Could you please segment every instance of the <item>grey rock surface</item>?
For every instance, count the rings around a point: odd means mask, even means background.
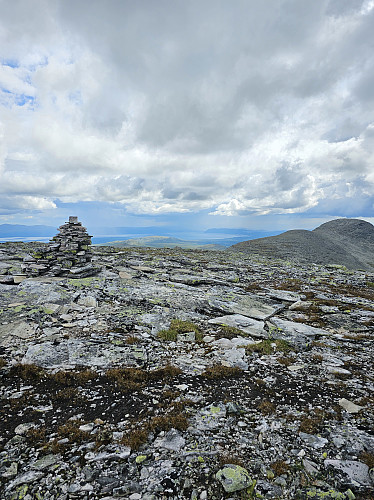
[[[95,276],[40,276],[22,281],[19,285],[0,284],[0,495],[4,500],[41,498],[67,500],[71,498],[98,499],[241,499],[244,495],[268,499],[314,498],[369,499],[374,495],[371,468],[374,446],[373,373],[374,275],[367,271],[350,271],[340,266],[305,265],[265,257],[225,252],[101,247],[92,249],[92,266],[102,270]],[[6,273],[36,250],[34,244],[0,244],[0,260]]]

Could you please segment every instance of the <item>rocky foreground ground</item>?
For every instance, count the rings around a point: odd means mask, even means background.
[[[185,499],[373,499],[374,436],[373,383],[374,275],[364,271],[349,271],[342,267],[303,266],[288,262],[225,252],[134,249],[94,248],[94,262],[102,271],[96,276],[82,279],[52,278],[27,279],[16,285],[0,285],[0,348],[1,406],[0,469],[1,499],[160,499],[164,498]],[[0,244],[0,275],[17,274],[32,244]]]

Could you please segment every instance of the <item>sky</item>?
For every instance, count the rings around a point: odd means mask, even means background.
[[[77,215],[85,225],[186,227],[202,230],[216,227],[281,230],[296,228],[312,229],[323,222],[340,217],[356,217],[374,223],[374,0],[98,0],[0,0],[0,223],[61,225],[69,215]]]

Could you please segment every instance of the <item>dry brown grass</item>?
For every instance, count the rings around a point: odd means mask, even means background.
[[[229,378],[238,377],[242,374],[242,370],[236,367],[229,367],[222,365],[217,364],[207,368],[202,374],[203,377],[210,379],[216,379]]]
[[[57,433],[63,438],[68,438],[70,443],[81,443],[90,439],[90,434],[79,429],[79,426],[85,422],[79,420],[75,421],[68,421],[64,424],[58,427]]]
[[[278,357],[277,359],[278,363],[279,363],[285,366],[289,366],[293,364],[295,360],[295,358],[289,357]]]
[[[309,434],[314,434],[318,433],[321,425],[325,419],[326,415],[324,411],[316,408],[313,414],[307,417],[303,417],[300,421],[299,431]]]
[[[125,343],[129,345],[137,344],[140,340],[139,338],[133,335],[131,335],[125,339]]]
[[[88,369],[78,371],[60,371],[52,374],[48,374],[47,377],[50,381],[54,382],[60,385],[68,386],[77,385],[83,385],[87,383],[92,380],[96,379],[98,375],[95,371]]]
[[[34,380],[39,380],[45,376],[46,374],[45,370],[35,364],[17,364],[11,367],[9,375],[12,377],[16,377],[26,381]]]
[[[128,446],[133,450],[138,450],[147,440],[149,432],[146,428],[141,428],[130,431],[127,432],[122,438],[120,442],[126,446]]]
[[[258,408],[264,416],[265,415],[269,415],[275,413],[276,409],[276,405],[273,403],[267,400],[263,400],[259,405]]]
[[[169,379],[173,378],[181,374],[182,372],[183,371],[179,368],[169,364],[162,368],[148,372],[148,376],[150,380],[154,380]]]
[[[58,401],[68,401],[73,402],[77,400],[78,396],[78,390],[74,388],[70,387],[67,387],[57,392],[54,397],[51,398]]]
[[[46,433],[46,429],[44,428],[31,428],[25,434],[31,446],[41,446],[45,445]]]
[[[185,415],[181,413],[167,413],[166,415],[153,417],[150,421],[137,424],[138,428],[128,431],[122,438],[120,442],[125,445],[131,447],[132,450],[138,450],[147,440],[150,432],[155,432],[168,431],[173,428],[182,431],[186,430],[188,427],[188,421]]]
[[[374,454],[366,451],[360,453],[359,457],[358,457],[360,461],[366,464],[369,468],[370,469],[374,468]]]
[[[289,471],[289,465],[285,462],[283,460],[279,460],[277,461],[276,461],[271,464],[271,468],[276,476],[279,476],[285,474]]]
[[[161,431],[167,431],[173,428],[178,430],[185,431],[188,427],[188,421],[185,415],[178,413],[180,414],[170,415],[170,414],[162,416],[153,417],[149,423],[149,430],[160,432]]]
[[[244,468],[246,467],[245,463],[239,458],[234,454],[225,453],[219,455],[219,463],[220,467],[222,467],[228,464],[231,464],[240,466]]]

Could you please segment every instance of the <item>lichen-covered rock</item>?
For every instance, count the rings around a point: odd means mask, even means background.
[[[372,381],[374,275],[315,266],[305,267],[284,262],[224,253],[161,249],[93,247],[93,262],[104,270],[94,277],[38,276],[17,285],[0,285],[0,405],[1,409],[0,474],[3,499],[51,497],[129,498],[149,500],[159,498],[254,498],[355,500],[373,497],[372,466],[374,453]],[[0,244],[0,259],[7,271],[35,250],[34,244]],[[226,469],[225,486],[244,488],[226,492],[216,473]],[[179,326],[170,339],[159,330],[171,330],[172,324]],[[239,474],[235,464],[239,462],[247,473]],[[262,313],[265,319],[249,317]],[[233,486],[236,475],[242,480]],[[337,460],[335,465],[324,460]],[[298,298],[298,307],[291,305]]]
[[[240,466],[231,464],[227,464],[221,469],[217,472],[216,476],[217,480],[219,480],[226,492],[230,493],[242,490],[251,487],[253,482],[247,470]]]

